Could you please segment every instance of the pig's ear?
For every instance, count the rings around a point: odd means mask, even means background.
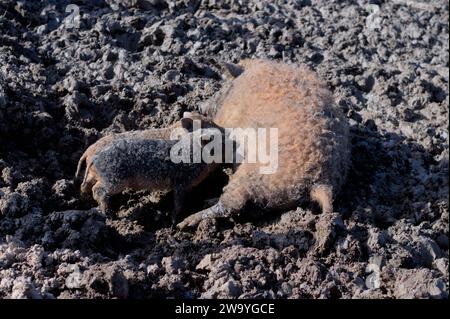
[[[182,128],[187,130],[188,132],[192,132],[193,128],[193,119],[189,117],[184,117],[180,120],[181,122],[181,126]]]

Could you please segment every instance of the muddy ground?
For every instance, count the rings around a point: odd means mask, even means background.
[[[150,298],[155,297],[220,298],[448,298],[449,275],[448,148],[449,6],[447,1],[383,0],[360,1],[172,0],[14,1],[0,0],[0,298]],[[182,112],[192,110],[222,87],[220,61],[236,62],[252,56],[307,64],[327,82],[350,122],[352,138],[352,165],[348,180],[334,207],[343,220],[326,252],[321,255],[314,250],[315,230],[320,215],[316,207],[300,207],[293,211],[266,213],[250,211],[230,220],[204,221],[196,231],[182,232],[170,229],[171,197],[144,193],[126,193],[114,199],[121,218],[113,222],[96,211],[94,202],[81,199],[73,177],[79,157],[101,134],[153,127],[164,127],[179,119]],[[218,196],[228,176],[220,171],[192,194],[185,216],[203,207],[205,200]],[[72,21],[65,9],[71,3],[79,7],[80,19]]]

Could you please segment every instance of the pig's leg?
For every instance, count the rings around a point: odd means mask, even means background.
[[[178,219],[179,214],[181,213],[186,195],[186,192],[184,188],[185,187],[179,186],[175,188],[174,195],[174,211],[172,215],[172,225],[175,226]]]
[[[100,210],[108,217],[115,218],[115,215],[110,206],[110,192],[109,192],[107,187],[105,187],[102,183],[98,182],[93,186],[92,190],[93,194],[93,198],[96,200],[99,205]]]
[[[337,236],[338,231],[346,228],[339,214],[333,212],[333,189],[330,183],[324,183],[322,184],[315,184],[312,188],[310,192],[311,199],[319,204],[322,209],[322,212],[316,225],[316,235],[315,233],[316,242],[314,251],[319,255],[323,255],[333,244]]]
[[[198,225],[202,220],[207,218],[230,217],[232,214],[232,212],[223,206],[223,204],[219,201],[218,203],[206,209],[196,213],[186,218],[180,223],[176,226],[180,229],[184,229],[188,227],[194,227]]]
[[[249,198],[252,198],[249,191],[251,191],[249,187],[245,187],[248,183],[248,178],[246,170],[238,170],[231,178],[228,185],[225,187],[223,193],[216,204],[206,209],[192,215],[183,220],[183,221],[176,226],[180,229],[196,226],[202,220],[208,218],[230,217],[243,209]]]
[[[323,215],[324,214],[331,214],[333,211],[333,187],[328,184],[316,184],[311,188],[310,195],[311,199],[319,204],[322,210]]]

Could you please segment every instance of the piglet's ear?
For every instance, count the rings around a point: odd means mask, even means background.
[[[183,117],[181,120],[181,127],[185,129],[190,132],[192,132],[193,128],[193,119],[188,117]]]
[[[197,111],[193,111],[191,112],[184,112],[183,114],[183,118],[189,118],[193,120],[203,120],[206,118],[198,112]]]
[[[186,112],[188,111],[184,112],[183,113],[183,118],[191,118],[193,117],[193,113],[191,112]]]

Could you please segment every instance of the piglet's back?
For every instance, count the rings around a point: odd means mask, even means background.
[[[154,180],[158,178],[158,175],[166,174],[175,168],[170,159],[170,149],[177,142],[169,140],[127,139],[120,139],[114,141],[106,148],[93,157],[93,164],[101,178],[113,182],[120,182],[133,179],[136,180]]]

